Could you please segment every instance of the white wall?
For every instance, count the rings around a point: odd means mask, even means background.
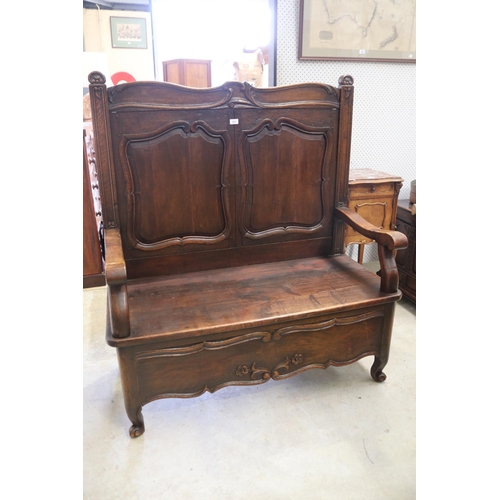
[[[300,0],[278,0],[277,17],[277,85],[314,81],[337,86],[339,76],[348,74],[354,77],[354,93],[353,130],[351,153],[351,168],[370,168],[402,177],[404,181],[399,197],[401,199],[409,198],[411,181],[416,179],[416,63],[351,61],[299,61],[298,57]],[[365,250],[365,261],[377,260],[376,245],[369,245]],[[353,257],[357,255],[357,246],[350,246],[348,251]]]
[[[233,63],[244,58],[243,48],[249,44],[255,47],[266,44],[270,29],[269,0],[192,0],[186,2],[167,0],[152,0],[152,8],[155,40],[156,80],[163,80],[163,61],[181,58],[211,60],[212,86],[217,86],[234,79]]]
[[[86,52],[95,52],[106,53],[108,56],[108,67],[109,75],[122,71],[127,72],[134,76],[136,80],[154,80],[154,65],[151,22],[150,12],[92,9],[83,9],[83,29],[85,49]],[[146,18],[147,40],[147,49],[142,49],[112,48],[111,37],[110,17],[124,17],[139,18]],[[111,86],[113,84],[109,81],[106,83]]]
[[[416,63],[392,63],[345,61],[298,61],[299,11],[300,0],[278,0],[277,27],[277,84],[282,85],[294,83],[316,81],[337,86],[340,75],[350,74],[354,79],[355,92],[354,97],[353,130],[351,161],[351,168],[371,168],[400,176],[405,180],[400,193],[400,199],[409,198],[410,182],[416,178]]]

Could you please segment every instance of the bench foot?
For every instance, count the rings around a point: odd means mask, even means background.
[[[125,348],[123,349],[118,349],[117,353],[119,362],[124,402],[127,415],[132,424],[129,430],[130,437],[135,438],[141,436],[145,430],[142,412],[142,405],[139,384],[137,374],[137,369],[134,352],[134,348]]]
[[[142,413],[141,409],[140,408],[137,412],[135,421],[132,420],[133,425],[130,427],[129,432],[131,438],[135,438],[140,436],[144,433],[145,429]]]
[[[386,364],[387,364],[387,360],[384,359],[378,356],[375,356],[375,359],[373,364],[371,368],[371,375],[373,379],[377,382],[382,382],[386,380],[386,374],[382,371]]]

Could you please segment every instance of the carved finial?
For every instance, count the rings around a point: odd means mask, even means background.
[[[338,82],[340,86],[341,85],[353,85],[354,81],[352,76],[348,75],[345,75],[340,77]]]
[[[95,72],[91,72],[88,76],[89,83],[94,84],[105,84],[106,80],[105,76],[101,73],[97,71],[93,71]]]

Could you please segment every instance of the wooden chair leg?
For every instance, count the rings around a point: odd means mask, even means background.
[[[138,437],[144,433],[145,429],[142,413],[142,407],[138,382],[137,375],[135,358],[133,348],[118,348],[117,352],[120,370],[125,407],[128,416],[132,424],[129,430],[130,437],[134,438]]]
[[[375,356],[375,359],[373,364],[371,368],[371,375],[373,379],[377,382],[382,382],[386,380],[386,374],[382,371],[385,366],[386,365],[388,360],[380,356]]]
[[[395,310],[395,302],[386,306],[386,313],[384,317],[384,331],[379,353],[375,354],[374,362],[371,368],[371,377],[377,382],[382,382],[386,380],[386,375],[383,370],[389,359],[390,346]]]
[[[364,249],[364,244],[362,243],[361,242],[358,246],[358,263],[362,264],[363,263]]]

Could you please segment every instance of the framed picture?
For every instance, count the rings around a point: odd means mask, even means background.
[[[112,45],[113,48],[128,48],[147,49],[146,18],[116,17],[110,17]]]
[[[416,0],[300,0],[299,60],[330,60],[416,62]]]

